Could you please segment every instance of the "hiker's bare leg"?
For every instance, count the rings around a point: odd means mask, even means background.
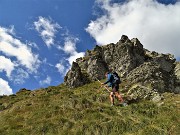
[[[115,96],[117,97],[120,102],[124,102],[124,101],[119,93],[120,92],[115,92]]]
[[[115,105],[114,104],[114,95],[112,91],[109,96],[110,98],[111,104]]]

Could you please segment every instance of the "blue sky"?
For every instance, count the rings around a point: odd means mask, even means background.
[[[0,0],[0,95],[16,93],[21,88],[26,88],[32,90],[44,87],[61,84],[65,74],[71,66],[72,61],[79,57],[82,57],[87,49],[92,49],[96,44],[100,45],[104,45],[112,42],[116,43],[120,38],[122,34],[128,35],[130,39],[135,37],[139,39],[146,48],[152,51],[157,51],[163,53],[173,53],[178,60],[180,57],[180,40],[178,36],[180,35],[180,2],[176,0],[161,0],[157,1],[149,0],[146,1],[142,0],[125,1],[121,0],[25,0]]]

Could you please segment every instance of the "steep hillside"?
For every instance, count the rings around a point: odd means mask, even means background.
[[[99,82],[95,82],[76,88],[70,89],[62,84],[56,87],[52,86],[47,88],[31,91],[24,89],[20,90],[16,95],[6,96],[0,96],[0,134],[3,135],[73,135],[120,135],[178,135],[180,132],[180,120],[179,122],[180,114],[180,94],[164,93],[163,95],[164,99],[155,104],[151,101],[131,102],[127,107],[117,106],[117,101],[116,102],[116,106],[111,107],[109,101],[109,93],[105,89],[101,88]],[[126,84],[122,83],[121,85],[121,89]]]

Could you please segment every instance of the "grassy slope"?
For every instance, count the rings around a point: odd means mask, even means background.
[[[165,94],[164,104],[159,107],[151,102],[149,101],[145,101],[137,103],[130,104],[129,106],[125,107],[118,106],[110,107],[109,99],[106,90],[101,89],[101,91],[98,91],[99,87],[98,81],[90,84],[71,90],[62,85],[55,87],[49,87],[44,89],[33,91],[20,92],[13,96],[13,95],[0,98],[0,135],[43,135],[43,134],[50,135],[65,135],[69,134],[71,135],[75,134],[80,135],[82,134],[87,135],[120,135],[118,134],[127,135],[165,135],[167,134],[172,135],[176,135],[180,134],[180,120],[179,122],[180,115],[179,111],[180,107],[179,103],[180,95],[176,95],[168,93]]]

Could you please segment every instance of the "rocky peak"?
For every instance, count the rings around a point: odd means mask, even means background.
[[[117,44],[127,43],[131,41],[129,39],[128,36],[124,35],[123,35],[122,34],[121,38]]]
[[[131,90],[133,91],[138,88],[150,91],[151,95],[153,92],[151,91],[162,92],[169,91],[173,92],[176,91],[180,92],[179,87],[177,89],[177,84],[179,85],[177,80],[179,72],[174,73],[176,65],[177,69],[179,66],[175,64],[175,59],[173,55],[169,54],[160,54],[156,52],[152,52],[148,50],[143,48],[143,46],[137,38],[129,39],[126,35],[122,35],[121,39],[115,44],[111,43],[103,46],[96,45],[94,49],[86,52],[84,57],[78,59],[73,63],[72,67],[69,71],[65,77],[64,81],[67,86],[72,87],[77,87],[98,79],[104,79],[104,74],[110,69],[117,72],[120,76],[122,80],[128,80],[128,83],[126,87],[127,91]],[[138,87],[134,87],[135,84]]]
[[[81,69],[78,64],[79,63],[73,62],[72,65],[71,69],[69,70],[64,79],[65,85],[70,86],[68,87],[72,88],[84,85],[85,84],[90,82],[88,76],[87,77],[85,73],[84,75]]]

